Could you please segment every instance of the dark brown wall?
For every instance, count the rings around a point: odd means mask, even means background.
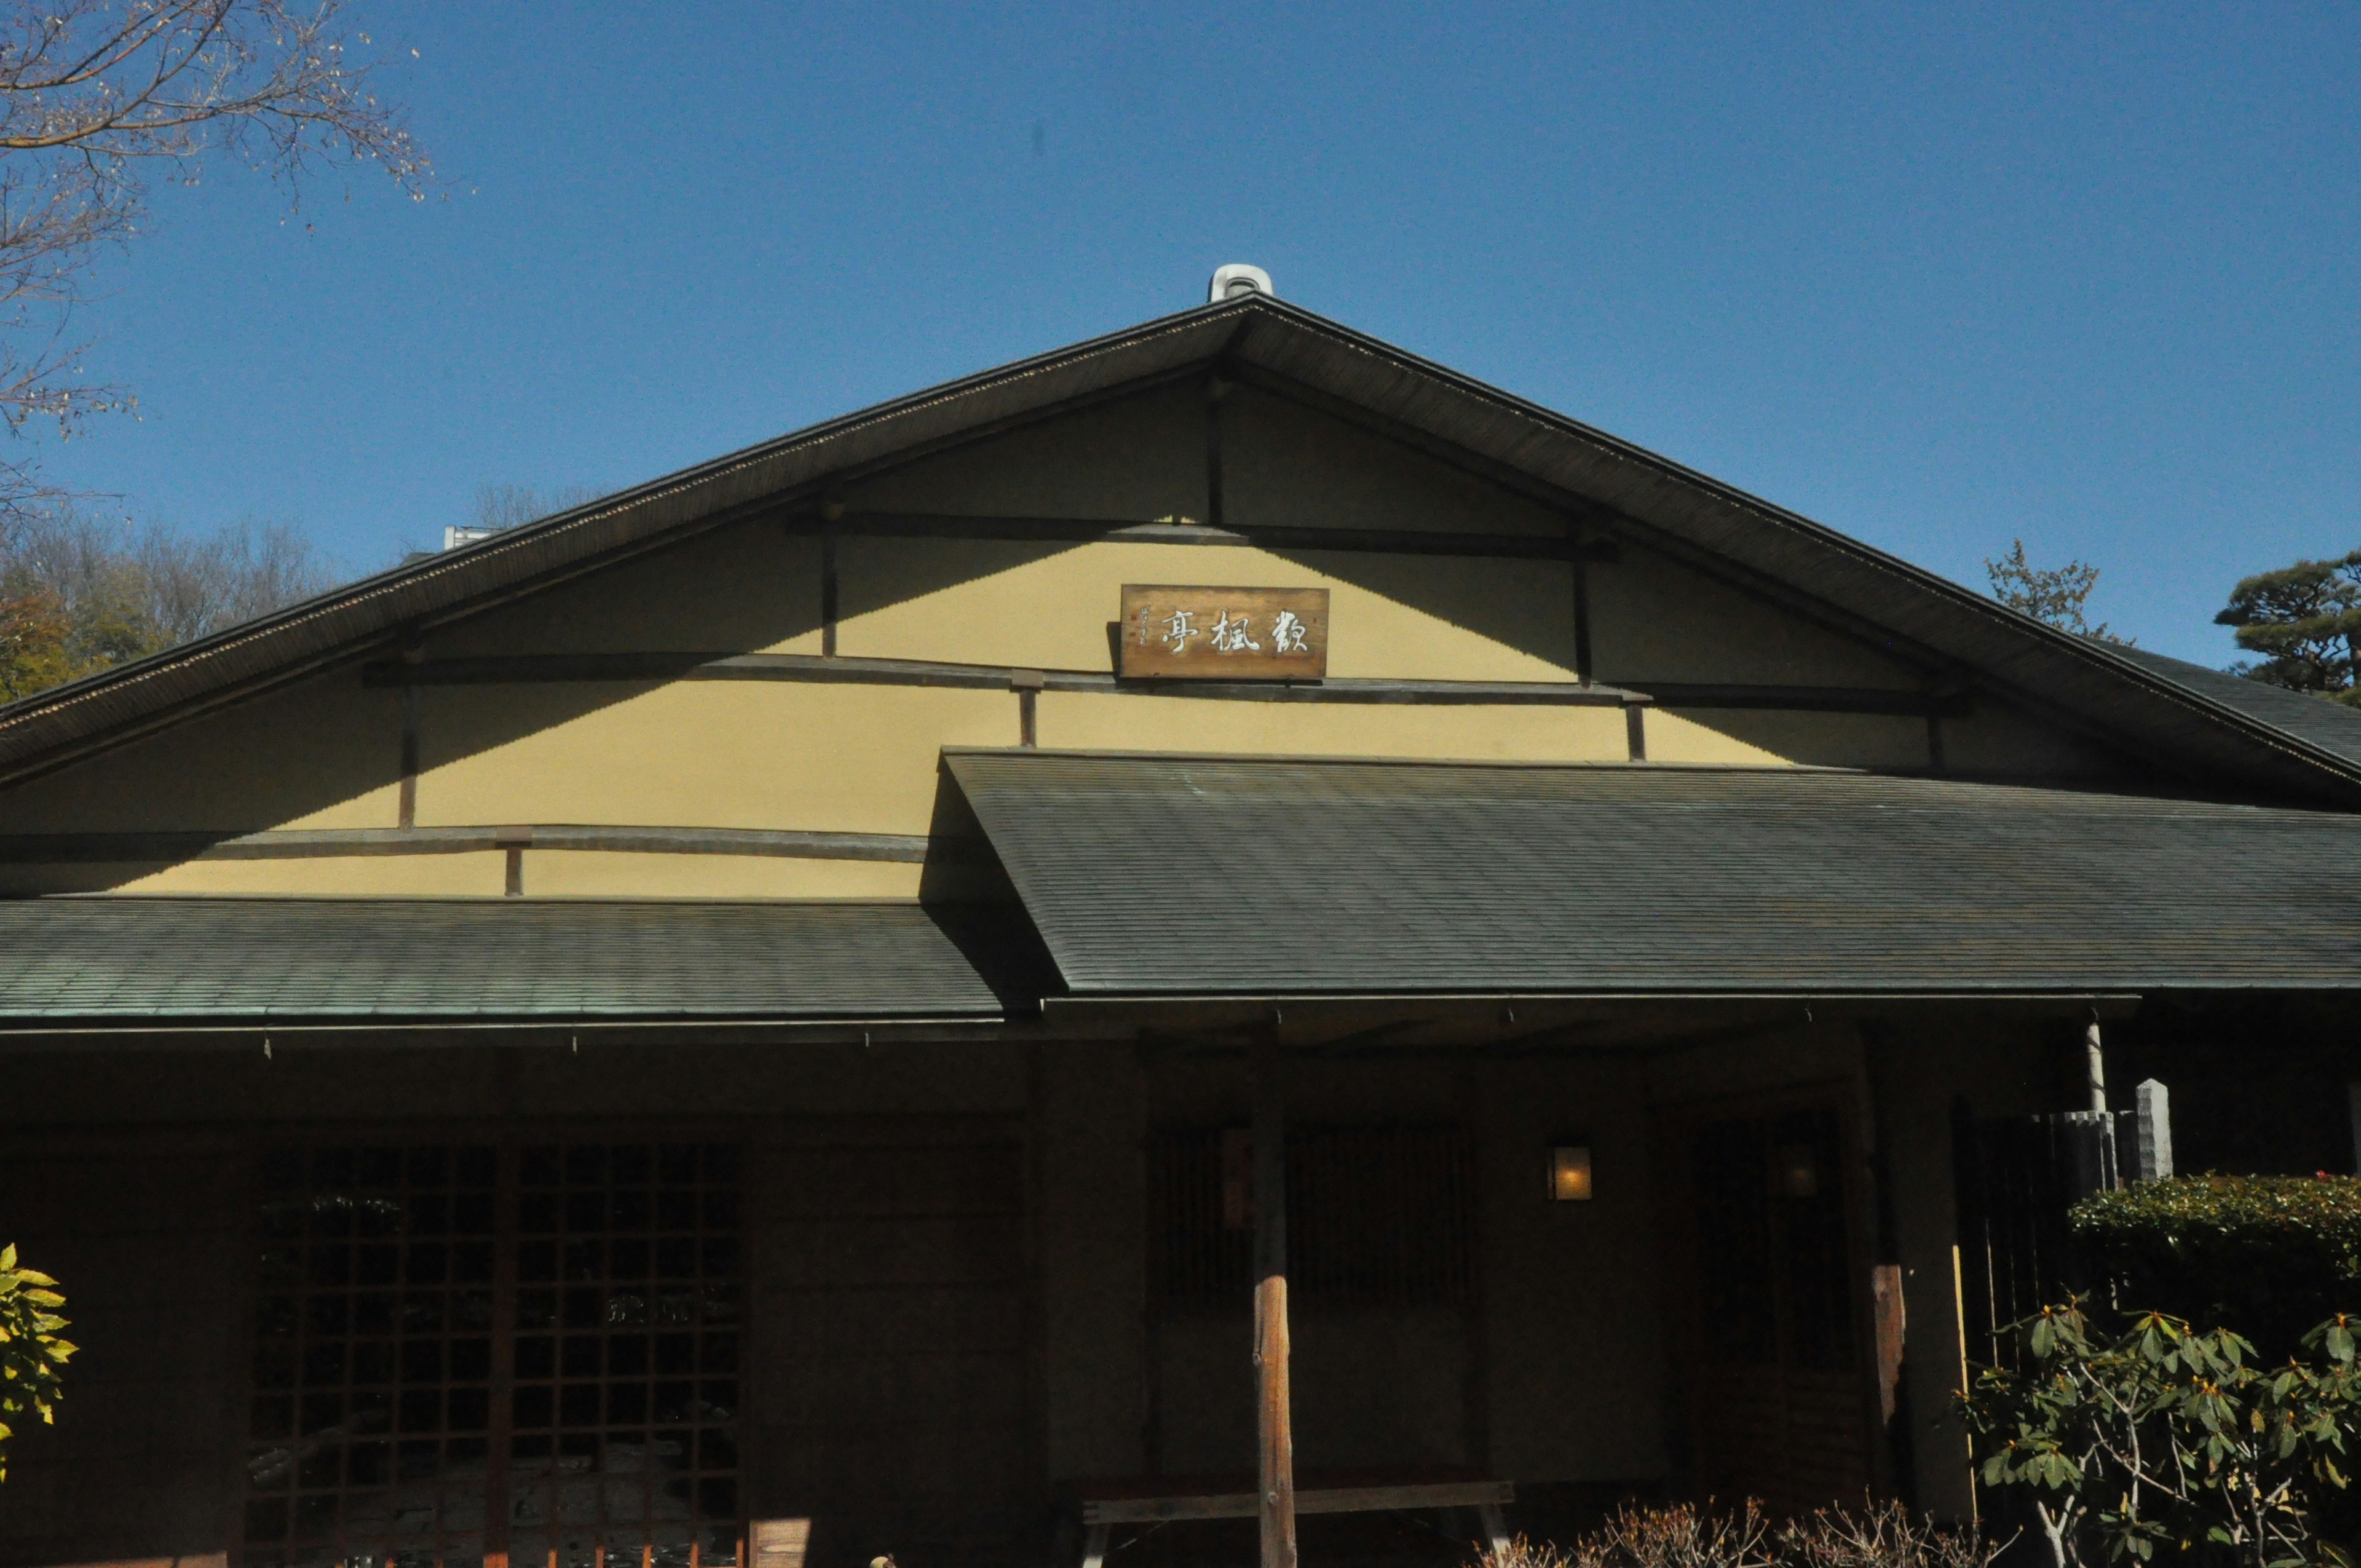
[[[1029,1337],[1022,1124],[979,1119],[803,1128],[759,1151],[748,1172],[756,1201],[755,1377],[750,1400],[757,1475],[751,1501],[758,1517],[811,1517],[815,1564],[852,1564],[890,1552],[901,1563],[992,1560],[1029,1541],[1043,1521],[1039,1453],[1029,1431]]]
[[[57,1277],[69,1296],[70,1338],[81,1347],[70,1366],[56,1426],[20,1429],[0,1493],[0,1563],[36,1563],[214,1553],[226,1546],[228,1487],[237,1470],[236,1374],[247,1247],[240,1159],[220,1140],[170,1138],[138,1150],[104,1143],[11,1137],[0,1141],[0,1242],[16,1241],[22,1263]]]
[[[0,1567],[220,1551],[240,1466],[252,1153],[277,1138],[639,1133],[729,1138],[744,1144],[753,1319],[745,1496],[754,1517],[815,1516],[818,1563],[859,1563],[885,1551],[915,1568],[1048,1541],[1050,1478],[1138,1474],[1151,1404],[1161,1399],[1167,1468],[1241,1468],[1252,1452],[1243,1310],[1194,1335],[1169,1324],[1150,1365],[1145,1329],[1142,1145],[1151,1127],[1241,1119],[1246,1081],[1236,1058],[1145,1057],[1115,1044],[877,1046],[340,1047],[281,1038],[274,1050],[11,1056],[0,1129],[0,1235],[65,1282],[79,1343],[59,1428],[25,1434],[0,1497]],[[1957,1373],[1948,1118],[1961,1093],[1984,1115],[2071,1103],[2078,1025],[1933,1018],[1862,1032],[1847,1024],[1646,1057],[1545,1053],[1464,1064],[1435,1058],[1299,1063],[1292,1086],[1304,1118],[1340,1124],[1456,1116],[1479,1128],[1482,1322],[1305,1317],[1296,1332],[1305,1463],[1474,1459],[1525,1483],[1642,1483],[1666,1473],[1648,1106],[1801,1080],[1858,1081],[1881,1137],[1910,1314],[1905,1362],[1922,1501],[1946,1503],[1965,1453],[1932,1426]],[[2149,1014],[2109,1029],[2116,1096],[2151,1071],[2173,1086],[2183,1167],[2336,1168],[2351,1158],[2344,1085],[2361,1067],[2331,1014],[2271,1008]],[[1566,1135],[1595,1146],[1598,1199],[1564,1206],[1541,1196],[1542,1151]]]
[[[1027,1373],[1035,1346],[1025,1223],[1025,1057],[1012,1047],[696,1046],[351,1048],[281,1036],[267,1060],[258,1049],[14,1056],[0,1123],[0,1236],[64,1284],[77,1343],[57,1426],[23,1436],[0,1489],[0,1567],[216,1553],[232,1543],[247,1390],[243,1354],[255,1234],[249,1181],[258,1150],[281,1140],[647,1135],[730,1139],[743,1145],[753,1307],[745,1497],[753,1517],[818,1513],[815,1563],[862,1562],[886,1550],[915,1564],[984,1556],[1016,1530],[1038,1532],[1044,1513],[1022,1478],[1043,1474]]]

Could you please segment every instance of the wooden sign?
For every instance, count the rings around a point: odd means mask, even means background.
[[[1117,673],[1121,677],[1235,681],[1323,679],[1326,672],[1329,591],[1323,588],[1233,588],[1124,585]]]

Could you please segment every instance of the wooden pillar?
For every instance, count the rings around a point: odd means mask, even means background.
[[[2107,1111],[2103,1047],[2101,1025],[2094,1014],[2087,1025],[2084,1033],[2086,1084],[2091,1112],[2103,1113]]]
[[[1252,1141],[1255,1246],[1255,1363],[1257,1377],[1260,1568],[1298,1568],[1289,1365],[1290,1343],[1286,1271],[1285,1112],[1276,1037],[1266,1035],[1256,1046],[1253,1095]]]

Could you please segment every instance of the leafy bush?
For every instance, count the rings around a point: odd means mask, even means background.
[[[6,1443],[13,1434],[11,1420],[27,1409],[37,1413],[45,1424],[53,1421],[52,1407],[59,1392],[59,1370],[77,1348],[58,1335],[68,1321],[51,1310],[65,1304],[49,1276],[17,1266],[16,1246],[0,1247],[0,1482],[5,1479]]]
[[[2347,1560],[2323,1516],[2347,1484],[2347,1436],[2361,1425],[2361,1376],[2356,1376],[2355,1332],[2343,1318],[2331,1319],[2302,1339],[2309,1359],[2257,1366],[2252,1344],[2228,1329],[2194,1332],[2185,1321],[2153,1311],[2134,1315],[2105,1333],[2072,1301],[2011,1325],[2026,1358],[2019,1368],[1984,1367],[1962,1404],[1979,1445],[1982,1483],[2026,1488],[2058,1568],[2081,1563],[2086,1536],[2096,1536],[2111,1561],[2149,1562],[2162,1546],[2189,1558],[2251,1568],[2288,1568]]]
[[[2324,1175],[2314,1178],[2201,1176],[2151,1182],[2088,1197],[2071,1210],[2070,1223],[2095,1266],[2117,1281],[2118,1299],[2235,1331],[2276,1358],[2294,1352],[2303,1332],[2341,1310],[2361,1311],[2361,1179]]]
[[[1861,1509],[1829,1508],[1775,1524],[1766,1519],[1759,1503],[1750,1500],[1730,1510],[1686,1504],[1650,1508],[1626,1504],[1598,1530],[1578,1538],[1569,1549],[1517,1538],[1506,1552],[1483,1552],[1478,1568],[1987,1568],[1994,1554],[1972,1530],[1942,1530],[1892,1502],[1866,1503]]]

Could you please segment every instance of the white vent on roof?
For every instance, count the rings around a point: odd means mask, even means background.
[[[1259,293],[1268,297],[1276,297],[1269,274],[1260,268],[1246,264],[1225,264],[1216,269],[1212,277],[1208,297],[1208,303],[1217,303],[1246,294]]]

